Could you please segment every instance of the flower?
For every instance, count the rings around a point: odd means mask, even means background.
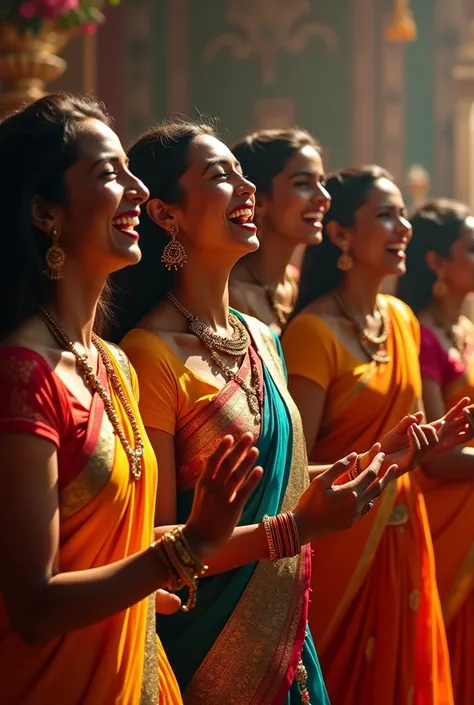
[[[21,4],[19,8],[19,14],[21,18],[26,20],[31,19],[35,16],[37,12],[37,8],[34,2],[28,1]]]
[[[99,23],[105,18],[100,10],[104,4],[119,5],[121,0],[9,0],[5,4],[4,0],[0,0],[0,22],[12,23],[18,26],[20,31],[29,30],[35,34],[39,32],[44,21],[52,22],[60,28],[69,29],[79,28],[88,33],[93,33]]]

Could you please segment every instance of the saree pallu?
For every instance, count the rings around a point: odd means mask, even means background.
[[[110,359],[138,424],[145,444],[141,478],[137,481],[132,478],[126,454],[110,423],[99,395],[93,394],[90,410],[82,408],[38,354],[21,348],[2,351],[1,378],[2,398],[11,399],[11,418],[3,410],[0,419],[0,432],[33,432],[40,426],[56,426],[58,433],[58,500],[60,519],[59,565],[61,572],[80,571],[110,564],[147,548],[152,540],[157,478],[156,460],[142,424],[133,389],[136,381],[125,357],[115,348],[109,347]],[[35,646],[27,646],[9,626],[4,606],[0,599],[0,702],[5,705],[157,705],[160,701],[158,667],[158,657],[163,659],[165,678],[162,689],[167,695],[163,703],[177,704],[181,702],[178,688],[156,637],[154,600],[153,596],[103,621]],[[113,387],[109,384],[109,392],[122,429],[133,445],[133,430]],[[99,361],[99,375],[103,384],[108,385],[104,366]],[[75,423],[72,411],[76,404],[79,423]],[[37,400],[43,396],[46,402],[40,407]],[[45,390],[50,388],[52,397],[48,400]]]
[[[435,579],[432,545],[423,497],[412,474],[391,484],[369,513],[349,531],[324,537],[313,544],[312,600],[309,607],[309,620],[331,702],[338,705],[452,705],[452,692],[446,643]],[[326,335],[330,336],[339,360],[346,360],[346,372],[333,382],[327,393],[327,400],[319,437],[310,455],[313,462],[328,464],[353,451],[362,452],[367,450],[407,414],[415,410],[421,391],[417,344],[409,311],[397,300],[386,297],[390,308],[391,333],[386,345],[392,360],[388,364],[362,363],[351,356],[326,326]],[[318,364],[318,351],[316,347],[314,365]],[[298,371],[290,367],[290,374]]]
[[[420,484],[424,494],[432,535],[435,555],[438,586],[447,633],[454,693],[456,705],[472,705],[474,701],[474,672],[472,668],[474,657],[474,482],[449,482],[420,476]],[[443,390],[446,410],[450,408],[465,396],[474,397],[474,350],[471,350],[465,371],[458,379]],[[474,448],[474,440],[469,445]]]
[[[299,556],[272,564],[265,560],[201,580],[196,607],[189,613],[158,617],[158,630],[183,692],[183,700],[190,705],[269,705],[298,704],[302,702],[299,687],[293,681],[300,657],[308,671],[308,687],[312,705],[328,703],[313,643],[307,628],[307,611],[310,575],[310,555],[308,546],[303,548]],[[265,514],[273,515],[294,508],[308,483],[307,461],[300,417],[288,393],[278,342],[268,328],[254,319],[241,316],[252,337],[252,350],[263,381],[263,410],[258,447],[261,453],[257,462],[265,468],[262,480],[246,504],[240,523],[244,525],[259,523]],[[192,504],[195,481],[208,457],[224,435],[238,429],[254,430],[254,423],[245,394],[235,382],[229,382],[215,398],[177,433],[175,440],[178,474],[178,522],[186,521]],[[249,368],[241,376],[251,373]]]

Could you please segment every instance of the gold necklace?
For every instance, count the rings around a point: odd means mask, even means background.
[[[79,353],[74,344],[64,331],[60,325],[48,311],[40,306],[39,315],[59,345],[73,354],[91,390],[99,395],[103,402],[105,411],[116,434],[120,440],[128,459],[131,473],[135,480],[139,480],[142,472],[142,461],[144,446],[139,428],[131,407],[125,394],[120,381],[100,340],[96,335],[92,333],[92,341],[98,352],[106,370],[107,376],[115,390],[130,422],[134,438],[134,448],[129,442],[123,431],[109,394],[93,370],[88,361],[87,355]]]
[[[229,312],[229,322],[233,331],[232,338],[221,336],[215,333],[208,324],[201,321],[183,306],[172,293],[168,293],[167,298],[188,321],[189,330],[199,338],[209,352],[212,360],[222,371],[227,378],[232,380],[238,384],[246,395],[250,410],[257,425],[261,423],[260,403],[258,391],[259,387],[259,376],[258,369],[251,357],[251,385],[247,384],[245,380],[237,373],[233,371],[227,363],[220,357],[219,352],[233,356],[241,356],[247,353],[250,345],[250,335],[241,321],[233,314]]]
[[[433,316],[435,324],[441,329],[453,346],[459,353],[463,361],[466,362],[466,358],[465,353],[467,348],[470,344],[470,337],[462,325],[461,317],[458,319],[457,324],[450,324],[446,322],[444,318],[440,315],[438,311],[433,311]]]
[[[245,266],[245,268],[248,273],[253,279],[255,283],[263,289],[268,303],[277,319],[279,325],[282,329],[285,327],[292,310],[292,307],[286,307],[276,302],[276,288],[264,283],[249,267]],[[296,300],[297,290],[297,286],[295,281],[291,277],[286,277],[292,288],[293,296],[293,300]]]
[[[333,290],[332,295],[339,308],[345,317],[352,322],[358,334],[359,342],[363,350],[370,358],[376,362],[384,364],[390,362],[391,358],[386,349],[385,345],[388,339],[390,332],[390,319],[387,313],[386,309],[381,309],[376,301],[375,310],[379,315],[381,320],[382,326],[381,332],[378,336],[374,336],[362,326],[359,323],[354,316],[350,313],[349,308],[342,296],[337,292]],[[374,345],[379,348],[375,351],[371,350],[370,345]]]

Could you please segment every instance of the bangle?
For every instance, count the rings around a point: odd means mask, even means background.
[[[181,611],[188,612],[195,606],[197,593],[197,580],[207,572],[208,566],[202,564],[192,552],[183,533],[183,527],[179,526],[163,535],[160,539],[151,544],[151,549],[155,552],[166,569],[170,576],[168,586],[173,593],[187,586],[189,591],[189,595],[187,603],[181,606]]]
[[[350,478],[353,480],[357,478],[361,473],[362,472],[361,465],[361,459],[362,455],[358,453],[356,460],[356,461],[353,467],[350,471]]]
[[[279,560],[300,554],[301,547],[297,525],[294,516],[292,512],[286,512],[272,517],[264,516],[262,522],[264,526],[269,549],[269,560],[273,563]]]

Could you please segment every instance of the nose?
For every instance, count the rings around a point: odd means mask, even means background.
[[[400,216],[399,221],[398,230],[404,234],[411,238],[412,234],[412,226],[409,220],[403,216]]]
[[[321,182],[319,182],[315,196],[315,201],[319,207],[324,207],[326,213],[331,203],[331,196],[324,186]]]
[[[150,193],[148,189],[144,183],[139,179],[132,174],[130,174],[130,181],[125,190],[125,195],[127,199],[134,202],[139,205],[144,203],[149,199]]]
[[[235,191],[242,195],[246,195],[253,196],[256,191],[256,186],[250,181],[242,175],[239,175],[240,178],[238,183],[235,188]]]

